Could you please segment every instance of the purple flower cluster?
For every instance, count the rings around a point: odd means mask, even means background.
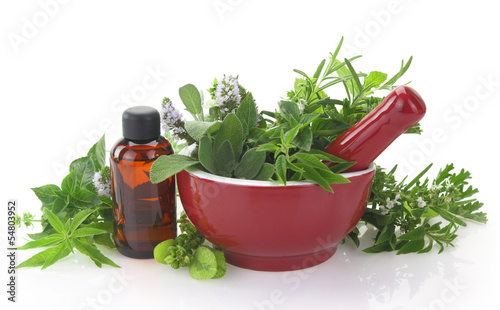
[[[184,123],[182,114],[174,107],[172,101],[168,98],[164,98],[162,102],[161,115],[162,126],[165,132],[170,132],[171,136],[177,141],[184,139],[188,140],[192,140],[187,133],[184,127]]]
[[[218,82],[215,92],[216,101],[220,111],[222,119],[230,113],[235,113],[241,102],[241,97],[240,90],[238,82],[237,77],[229,76],[224,75],[224,78]]]
[[[109,167],[108,166],[104,166],[101,170],[101,171],[95,173],[93,182],[98,192],[98,195],[103,196],[103,195],[108,197],[111,198],[111,172]]]

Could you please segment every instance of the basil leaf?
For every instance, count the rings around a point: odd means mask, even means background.
[[[101,170],[106,165],[105,161],[106,157],[105,148],[105,135],[103,135],[98,141],[98,142],[94,144],[88,152],[87,154],[91,159],[94,165],[94,167],[96,172]]]

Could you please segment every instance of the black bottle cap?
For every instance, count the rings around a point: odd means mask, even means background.
[[[137,106],[126,109],[123,113],[122,120],[123,135],[125,139],[133,141],[148,142],[157,139],[160,135],[160,116],[158,111],[154,108],[146,106]]]

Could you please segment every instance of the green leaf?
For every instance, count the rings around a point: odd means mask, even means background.
[[[103,135],[98,141],[98,142],[93,145],[87,154],[92,159],[94,166],[96,172],[101,170],[105,165],[106,167],[105,159],[106,161],[105,146],[105,135]]]
[[[371,83],[373,83],[371,86],[371,88],[378,88],[387,78],[387,74],[377,71],[372,71],[364,80],[363,86],[366,87]]]
[[[219,150],[224,141],[228,140],[233,150],[234,158],[239,160],[242,152],[243,144],[243,129],[240,121],[235,114],[229,113],[224,119],[221,126],[218,131],[215,137],[213,148],[216,150]]]
[[[216,158],[213,150],[212,149],[212,144],[210,140],[207,136],[205,136],[200,139],[198,153],[198,157],[200,162],[206,170],[207,169],[211,174],[216,174],[217,170]]]
[[[256,104],[255,104],[252,93],[249,92],[245,98],[241,103],[237,110],[236,115],[240,121],[242,126],[244,135],[246,135],[249,133],[249,129],[257,124],[258,113]]]
[[[101,204],[101,202],[98,195],[93,192],[84,188],[79,190],[78,190],[72,194],[72,203],[78,208],[91,208],[95,206],[97,206]]]
[[[86,209],[77,213],[73,218],[71,222],[71,225],[69,230],[69,234],[72,234],[88,217],[96,210],[90,209]]]
[[[207,132],[214,132],[220,128],[221,124],[221,122],[215,122],[193,121],[186,121],[185,124],[185,128],[187,132],[192,138],[196,140],[200,140]]]
[[[217,170],[217,174],[223,176],[228,177],[232,177],[232,173],[235,167],[236,163],[234,154],[232,146],[229,140],[225,140],[220,147],[217,152],[216,158]]]
[[[64,178],[61,184],[61,187],[62,191],[68,194],[69,194],[73,193],[76,189],[80,188],[76,179],[76,175],[77,171],[75,170],[73,170]]]
[[[43,204],[53,204],[54,202],[62,193],[61,189],[56,185],[52,184],[48,184],[40,187],[35,188],[31,188],[38,198]]]
[[[210,249],[213,253],[215,255],[217,266],[217,273],[210,279],[217,279],[222,277],[225,275],[227,268],[226,262],[225,260],[224,253],[221,251],[213,249]]]
[[[53,228],[52,228],[45,231],[39,233],[29,234],[29,233],[27,234],[29,238],[30,238],[33,240],[39,240],[46,237],[51,235],[58,234]]]
[[[261,169],[257,175],[257,176],[254,177],[254,180],[259,180],[266,181],[270,179],[274,174],[274,167],[272,164],[268,163],[264,163]]]
[[[306,151],[310,151],[311,149],[313,138],[312,132],[310,127],[306,127],[302,129],[298,132],[298,133],[294,140],[293,139],[292,144]]]
[[[346,65],[350,72],[357,88],[357,93],[359,93],[363,88],[359,79],[358,75],[354,69],[352,65],[348,59],[343,60],[345,61]],[[353,94],[355,94],[354,92]]]
[[[59,246],[60,247],[64,247],[66,245],[63,243],[56,247],[54,247],[48,248],[36,254],[30,258],[20,264],[15,268],[17,269],[27,267],[36,267],[44,265],[46,259],[50,256],[55,252],[60,250]],[[63,253],[61,253],[60,258],[62,258],[65,256],[69,255],[70,251],[71,250],[68,250]],[[63,256],[62,255],[62,254],[67,254]]]
[[[380,234],[377,238],[375,244],[376,245],[383,243],[388,242],[395,236],[395,225],[391,224],[387,224],[389,225],[384,226]]]
[[[74,178],[76,183],[74,189],[83,188],[88,184],[92,183],[95,173],[95,169],[94,164],[90,156],[86,156],[75,160],[70,164],[70,172],[76,171]]]
[[[401,247],[397,253],[397,255],[410,253],[417,252],[421,251],[425,245],[425,241],[423,239],[419,239],[417,240],[413,240],[408,242]]]
[[[240,162],[236,166],[234,170],[236,178],[253,179],[257,175],[261,169],[265,161],[266,157],[266,153],[261,151],[257,151],[257,147],[250,149],[244,153]]]
[[[398,237],[399,240],[423,240],[425,236],[425,228],[424,226],[420,226]]]
[[[297,159],[301,162],[314,168],[318,169],[329,170],[328,167],[315,156],[310,154],[300,152],[293,155],[292,154],[292,158]]]
[[[273,152],[280,149],[278,146],[272,143],[264,143],[266,144],[259,145],[257,149],[257,151],[261,151],[266,152],[266,151]]]
[[[192,278],[199,280],[206,279],[211,279],[217,275],[217,260],[216,256],[211,249],[205,246],[201,246],[196,249],[193,259],[189,265],[189,272]]]
[[[73,239],[74,245],[77,250],[83,254],[86,255],[92,259],[102,264],[106,264],[114,267],[121,268],[111,260],[102,254],[96,246],[81,241],[78,239]]]
[[[201,98],[200,94],[198,90],[195,86],[191,84],[187,84],[179,89],[179,95],[181,99],[187,110],[191,113],[195,115],[197,115],[202,112],[202,107]]]
[[[286,185],[286,180],[287,180],[286,176],[287,170],[287,163],[286,158],[284,155],[280,155],[276,160],[275,165],[274,164],[276,174],[282,184]]]
[[[95,223],[95,222],[84,226],[84,227],[89,228],[94,228],[104,230],[109,233],[113,233],[113,222],[111,221],[107,221],[105,222],[101,222]]]
[[[304,172],[303,173],[303,177],[307,179],[316,183],[326,190],[332,193],[333,193],[333,190],[330,185],[328,181],[326,181],[324,177],[317,171],[312,167],[308,165],[302,165],[301,168],[303,168]]]
[[[421,250],[418,251],[419,254],[426,253],[430,252],[430,251],[433,247],[434,241],[433,243],[433,239],[429,239],[429,243],[426,247]]]
[[[57,246],[49,249],[52,249],[52,251],[48,253],[43,263],[42,270],[54,264],[54,263],[70,254],[72,249],[68,247],[67,243],[62,243]]]
[[[108,233],[104,234],[94,235],[93,240],[94,238],[95,243],[101,245],[105,246],[110,249],[116,249],[116,245],[114,243],[112,234]]]
[[[18,247],[18,250],[23,250],[49,246],[57,244],[61,242],[65,238],[60,234],[53,234],[41,239],[33,241],[27,243],[22,246]]]
[[[199,161],[194,159],[190,157],[185,156],[176,154],[170,155],[164,155],[157,158],[151,166],[150,175],[151,182],[155,184],[159,183],[171,177],[187,168],[199,163]]]
[[[299,125],[296,126],[289,130],[284,134],[283,141],[286,145],[290,145],[297,135],[299,131],[301,126]]]
[[[314,75],[313,74],[313,79],[317,80],[319,77],[323,69],[324,65],[326,61],[327,60],[323,59],[319,66],[318,66]]]
[[[43,208],[43,214],[45,215],[49,222],[52,227],[59,233],[63,235],[67,234],[66,233],[66,229],[65,231],[64,225],[59,217],[55,215],[52,211],[47,208]]]
[[[71,236],[76,238],[77,237],[85,237],[90,236],[104,234],[108,232],[105,230],[95,228],[91,228],[83,227],[84,228],[80,228],[73,232]]]
[[[278,103],[279,107],[280,110],[283,116],[288,120],[292,118],[298,121],[300,113],[298,106],[295,102],[287,101],[283,101],[283,100]]]

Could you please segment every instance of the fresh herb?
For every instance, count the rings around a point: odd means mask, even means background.
[[[446,246],[453,246],[453,241],[457,236],[457,232],[460,226],[467,226],[465,220],[471,220],[482,223],[487,223],[486,213],[477,211],[484,205],[473,197],[479,190],[469,185],[468,181],[471,177],[470,173],[464,170],[453,174],[454,166],[450,164],[440,171],[435,179],[431,182],[428,178],[422,179],[432,165],[430,165],[408,183],[396,181],[394,176],[397,166],[388,172],[377,166],[376,174],[372,185],[369,206],[363,216],[361,221],[374,227],[377,232],[373,245],[363,250],[368,253],[375,253],[387,251],[397,251],[397,254],[418,253],[428,253],[436,243],[442,252]],[[358,244],[358,230],[348,236]]]
[[[154,256],[157,261],[163,264],[171,265],[172,268],[177,269],[181,267],[188,267],[190,275],[195,279],[216,279],[224,276],[226,269],[226,264],[223,252],[211,248],[203,245],[205,239],[195,228],[189,221],[185,213],[183,211],[178,222],[182,233],[174,239],[169,239],[164,241],[156,246],[154,252]]]
[[[109,248],[115,248],[112,238],[112,230],[113,224],[112,219],[109,178],[109,167],[105,166],[105,149],[104,136],[89,150],[87,156],[74,160],[70,165],[70,172],[63,180],[60,187],[56,185],[51,184],[32,189],[41,202],[43,214],[40,220],[34,220],[34,216],[30,214],[24,214],[22,218],[18,218],[18,226],[23,222],[27,227],[36,221],[41,222],[43,232],[27,235],[33,240],[18,249],[28,249],[44,247],[49,247],[20,264],[17,268],[40,266],[44,269],[73,252],[74,248],[91,258],[99,268],[104,264],[119,267],[99,251],[95,244],[103,245]]]

